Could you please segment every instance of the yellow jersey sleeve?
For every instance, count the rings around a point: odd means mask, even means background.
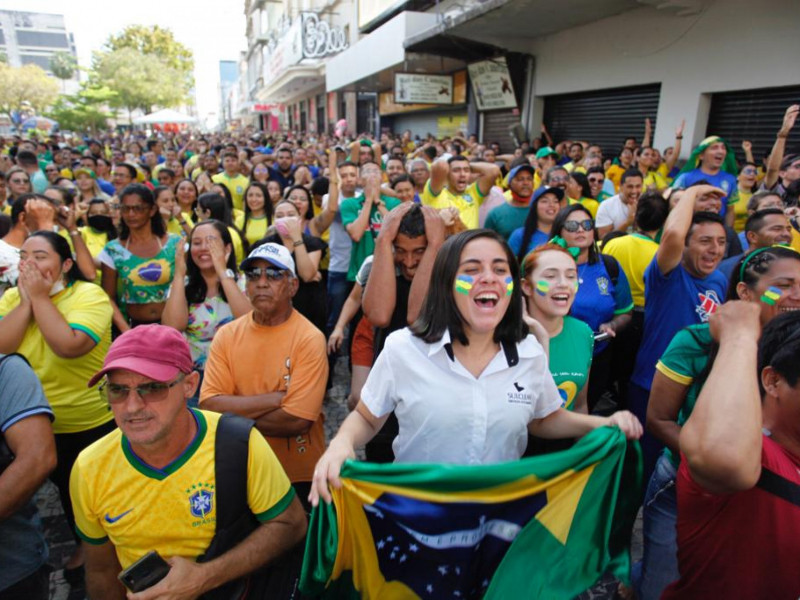
[[[433,205],[444,190],[444,187],[438,195],[434,195],[431,188],[431,182],[430,177],[425,185],[422,193],[420,197],[422,205]]]
[[[20,300],[18,288],[15,287],[7,290],[0,298],[0,319],[9,313],[18,305]]]
[[[97,344],[103,335],[110,327],[113,311],[109,298],[101,288],[95,284],[84,282],[77,282],[75,293],[64,314],[65,319],[71,328],[82,332],[89,336]]]
[[[71,502],[73,507],[77,533],[81,539],[91,544],[100,545],[109,540],[101,523],[102,515],[96,513],[92,506],[91,487],[83,475],[81,467],[82,463],[80,456],[75,462],[71,472],[69,486]]]
[[[248,504],[251,511],[259,521],[263,523],[275,518],[287,509],[296,495],[283,468],[265,438],[255,428],[250,431],[248,465]]]

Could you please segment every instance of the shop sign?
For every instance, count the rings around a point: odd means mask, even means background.
[[[397,72],[394,78],[394,102],[398,104],[427,104],[448,105],[453,103],[453,75],[438,75]]]
[[[303,33],[303,57],[308,58],[319,58],[338,53],[347,48],[348,45],[344,29],[340,27],[334,27],[325,21],[320,20],[316,13],[302,13]]]
[[[478,110],[482,111],[489,110],[516,108],[517,104],[505,57],[478,62],[469,65],[468,70],[473,92]]]

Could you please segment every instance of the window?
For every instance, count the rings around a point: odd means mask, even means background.
[[[16,35],[18,45],[30,47],[61,48],[69,48],[68,37],[65,32],[56,33],[33,31],[23,31],[17,30]]]
[[[32,64],[36,65],[40,67],[47,72],[51,72],[50,61],[51,56],[31,55],[21,54],[21,62],[23,65]]]

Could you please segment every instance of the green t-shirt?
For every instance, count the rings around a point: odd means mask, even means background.
[[[587,383],[591,366],[594,344],[593,332],[585,322],[566,315],[562,331],[555,337],[550,340],[550,353],[549,367],[562,399],[564,409],[573,410],[575,398]]]
[[[525,206],[520,207],[511,205],[510,203],[505,203],[492,209],[488,214],[484,223],[484,227],[495,231],[508,240],[513,232],[520,227],[524,227],[525,221],[529,211],[529,207]]]
[[[373,203],[370,213],[369,225],[358,242],[353,242],[352,246],[348,273],[347,277],[348,281],[354,281],[360,267],[368,256],[374,255],[375,240],[380,232],[383,218],[377,207]],[[340,212],[344,229],[358,218],[365,201],[364,194],[351,198],[345,199],[340,205]],[[398,199],[381,195],[381,199],[385,204],[387,210],[391,210],[402,202]]]
[[[677,424],[682,426],[688,419],[691,414],[706,377],[710,351],[713,343],[708,323],[688,326],[679,331],[675,335],[656,366],[657,370],[666,377],[675,382],[688,387],[686,397],[677,417]],[[677,469],[680,461],[680,457],[671,452],[668,447],[664,449],[665,454]]]

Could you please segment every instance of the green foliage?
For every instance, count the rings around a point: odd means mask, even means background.
[[[40,112],[54,103],[58,95],[58,84],[42,69],[36,65],[30,64],[17,68],[0,62],[0,112],[10,113],[15,110],[19,110],[23,107],[23,103],[27,103],[35,110]]]
[[[153,27],[140,25],[132,25],[127,27],[119,34],[110,36],[106,43],[107,48],[112,52],[124,49],[131,49],[141,54],[152,57],[156,57],[181,76],[174,81],[181,81],[183,93],[187,93],[194,85],[193,77],[194,61],[192,51],[176,40],[173,33],[168,29],[157,26]]]
[[[54,76],[62,80],[68,80],[72,78],[77,70],[77,63],[73,55],[67,52],[59,52],[51,56],[50,61],[50,67]]]
[[[132,48],[123,48],[108,52],[95,54],[93,72],[89,79],[95,86],[104,85],[118,94],[111,102],[112,106],[125,108],[130,111],[139,108],[149,113],[154,105],[165,107],[176,106],[184,100],[187,91],[181,84],[181,75],[176,69],[169,66],[156,56],[143,54]]]
[[[76,131],[95,130],[107,128],[107,120],[109,116],[104,109],[105,105],[110,105],[117,98],[117,93],[106,87],[95,87],[85,83],[77,94],[69,96],[60,96],[47,116],[59,122],[61,129]]]

